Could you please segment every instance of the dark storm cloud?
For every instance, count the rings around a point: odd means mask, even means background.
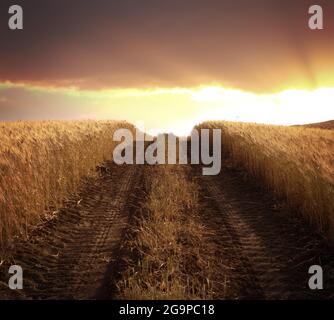
[[[203,83],[216,82],[249,90],[263,91],[275,89],[283,85],[297,85],[302,81],[311,87],[319,85],[319,72],[333,70],[333,42],[334,2],[322,0],[235,0],[231,1],[219,0],[120,0],[116,1],[110,0],[34,0],[18,1],[0,0],[0,81],[24,82],[88,88],[160,86],[190,86]],[[325,31],[310,31],[307,26],[309,5],[322,4],[325,12]],[[24,11],[24,31],[8,31],[8,7],[13,4],[22,4]]]

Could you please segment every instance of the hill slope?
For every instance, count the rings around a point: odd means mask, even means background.
[[[330,130],[334,130],[334,120],[332,120],[328,121],[319,123],[316,123],[304,125],[304,127],[311,128],[317,128]]]

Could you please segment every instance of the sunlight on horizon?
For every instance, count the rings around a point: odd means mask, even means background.
[[[73,119],[103,119],[126,120],[132,123],[143,123],[148,134],[156,134],[162,132],[172,132],[178,135],[185,135],[191,132],[193,126],[203,121],[218,120],[262,123],[267,124],[285,125],[302,124],[325,121],[334,119],[334,88],[322,88],[311,90],[290,89],[275,93],[260,94],[234,89],[228,89],[218,85],[211,85],[192,88],[113,89],[105,90],[79,90],[75,88],[52,88],[6,83],[0,85],[0,97],[9,101],[13,99],[13,95],[2,94],[14,89],[17,95],[17,89],[22,96],[21,100],[33,110],[33,114],[27,119],[45,119],[50,115],[57,115],[50,118]],[[44,109],[37,109],[36,96]],[[22,109],[22,114],[17,118],[24,120],[24,113],[29,109]],[[57,117],[58,108],[61,115],[61,108],[65,110],[61,117]],[[15,106],[15,99],[10,103]]]
[[[152,134],[157,134],[165,131],[174,133],[178,135],[185,135],[189,134],[195,125],[205,121],[231,121],[248,122],[278,125],[286,125],[305,124],[325,121],[334,119],[334,88],[321,88],[313,90],[287,89],[281,92],[269,94],[257,94],[235,89],[225,89],[221,87],[213,86],[209,86],[194,90],[191,90],[191,100],[199,105],[197,116],[190,120],[186,120],[181,123],[175,123],[173,126],[166,129],[157,129],[147,130]]]
[[[281,92],[269,94],[257,94],[236,90],[228,90],[217,87],[209,87],[201,90],[193,94],[193,99],[201,103],[206,103],[207,111],[200,116],[199,122],[210,120],[220,120],[261,123],[265,124],[286,125],[303,124],[326,121],[334,119],[334,88],[321,88],[313,90],[303,90],[289,89]]]

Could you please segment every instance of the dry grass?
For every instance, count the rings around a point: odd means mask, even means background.
[[[45,121],[43,122],[17,122],[0,124],[0,134],[1,138],[0,151],[0,247],[3,251],[17,236],[24,236],[29,228],[37,223],[46,213],[56,209],[68,195],[76,190],[81,178],[91,173],[95,166],[105,159],[111,159],[114,146],[112,135],[115,129],[119,127],[129,127],[127,123],[85,121],[77,122]]]
[[[301,213],[313,224],[333,238],[334,230],[334,131],[304,128],[262,125],[241,123],[217,122],[208,122],[199,126],[203,128],[222,128],[222,136],[223,153],[228,154],[236,164],[244,167],[252,175],[260,180],[269,188],[287,200],[290,205]]]
[[[119,282],[120,298],[127,299],[207,299],[212,298],[211,285],[209,278],[210,266],[205,257],[205,243],[204,239],[206,232],[204,228],[198,221],[196,214],[198,207],[198,194],[197,185],[187,180],[184,166],[157,166],[148,168],[151,172],[149,181],[150,191],[143,208],[143,213],[136,228],[134,235],[128,244],[129,248],[139,256],[138,261],[133,263],[123,275],[123,280]]]

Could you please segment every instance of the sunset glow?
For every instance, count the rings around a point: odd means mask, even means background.
[[[142,123],[151,132],[172,131],[179,134],[187,134],[194,124],[207,120],[246,121],[285,125],[332,120],[334,116],[334,58],[333,32],[334,24],[331,14],[334,10],[334,2],[321,0],[325,17],[323,30],[311,30],[308,26],[309,0],[261,1],[257,4],[244,0],[227,1],[209,0],[132,1],[99,1],[92,2],[58,0],[48,3],[46,10],[43,0],[35,0],[24,5],[24,29],[19,32],[0,27],[1,50],[0,55],[0,121],[63,119],[120,119],[135,123]],[[0,3],[0,12],[7,23],[8,5],[5,0]]]
[[[122,119],[137,124],[143,125],[151,133],[166,131],[173,132],[180,135],[188,134],[194,125],[205,120],[222,120],[287,125],[325,121],[334,118],[334,109],[332,104],[334,100],[334,88],[321,88],[314,90],[300,90],[292,89],[270,94],[260,94],[217,86],[203,86],[191,88],[164,88],[138,89],[134,88],[102,90],[81,90],[74,88],[51,88],[7,83],[0,85],[0,91],[2,99],[0,103],[21,105],[20,97],[24,97],[25,105],[17,119],[29,118],[26,112],[27,109],[32,115],[30,120],[54,118],[61,119]],[[47,116],[53,108],[57,116]]]

